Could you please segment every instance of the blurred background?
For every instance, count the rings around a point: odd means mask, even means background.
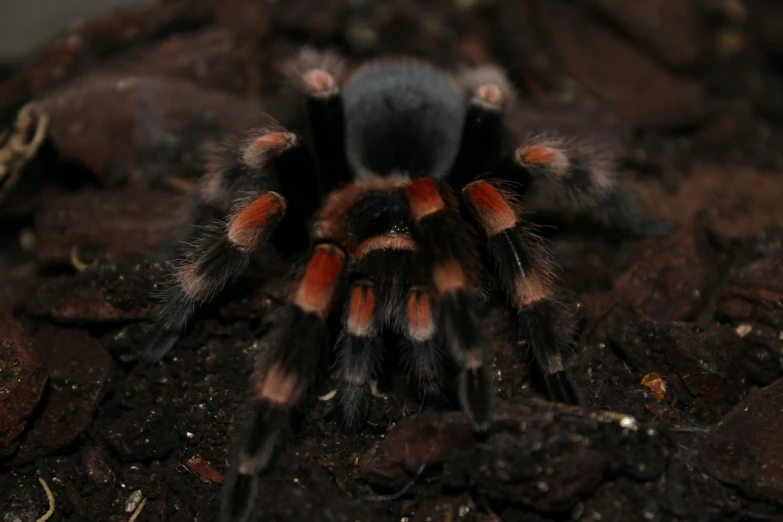
[[[71,0],[54,2],[46,0],[3,0],[0,4],[0,62],[6,66],[17,63],[50,40],[64,33],[66,29],[93,17],[105,14],[117,8],[130,9],[144,5],[146,0]]]

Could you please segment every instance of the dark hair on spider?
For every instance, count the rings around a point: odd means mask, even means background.
[[[637,210],[605,157],[593,155],[592,150],[566,141],[532,137],[514,146],[503,121],[513,93],[499,69],[485,66],[455,76],[414,58],[373,61],[347,73],[345,64],[334,55],[307,50],[287,68],[288,79],[305,95],[310,142],[279,126],[264,128],[212,155],[203,185],[205,201],[226,213],[188,249],[176,269],[159,316],[159,332],[146,353],[149,361],[163,358],[197,309],[240,275],[253,254],[264,248],[309,244],[305,261],[292,269],[284,304],[270,316],[253,373],[251,419],[242,437],[222,494],[223,521],[244,521],[250,516],[261,471],[266,467],[292,408],[307,400],[328,370],[337,384],[336,407],[345,429],[361,429],[371,404],[370,384],[384,367],[384,331],[400,337],[410,383],[424,394],[441,393],[447,361],[457,369],[456,390],[462,408],[477,432],[487,430],[492,418],[491,342],[483,322],[487,293],[494,293],[515,313],[517,341],[531,351],[544,372],[551,399],[575,403],[579,395],[566,372],[572,334],[559,320],[562,305],[557,300],[552,256],[547,246],[523,216],[521,205],[529,191],[545,191],[563,209],[599,209],[598,214],[622,230],[646,233],[664,231]],[[339,333],[329,332],[330,317],[342,323]]]

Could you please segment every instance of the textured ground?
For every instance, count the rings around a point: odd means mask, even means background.
[[[253,290],[254,271],[204,311],[197,325],[161,364],[138,363],[157,304],[149,296],[168,271],[168,261],[200,216],[191,188],[200,171],[199,144],[227,132],[240,134],[278,115],[276,66],[304,43],[335,47],[354,61],[386,53],[415,53],[447,66],[495,61],[506,67],[520,94],[511,122],[518,134],[547,129],[603,141],[617,153],[646,210],[679,226],[669,238],[628,240],[584,222],[539,215],[554,246],[562,280],[572,290],[581,342],[571,364],[587,407],[565,407],[543,401],[523,350],[499,339],[494,367],[498,390],[497,415],[486,438],[476,440],[460,412],[420,411],[392,376],[382,384],[389,398],[376,398],[368,427],[354,438],[338,431],[329,401],[315,401],[303,409],[265,478],[256,520],[379,521],[760,521],[783,520],[783,242],[783,24],[783,9],[772,0],[662,0],[652,3],[599,0],[317,2],[161,1],[145,12],[88,22],[0,82],[0,126],[10,130],[21,106],[30,100],[49,117],[48,133],[32,159],[0,151],[0,522],[33,521],[48,509],[38,477],[46,479],[57,502],[53,521],[126,521],[141,498],[148,500],[138,520],[215,520],[219,485],[247,393],[248,364],[261,319],[274,302]]]

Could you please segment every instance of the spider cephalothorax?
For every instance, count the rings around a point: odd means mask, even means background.
[[[517,337],[524,340],[545,373],[550,395],[557,401],[575,402],[578,397],[566,374],[563,360],[572,334],[559,323],[551,257],[544,243],[522,217],[520,203],[529,189],[546,190],[560,206],[582,209],[595,206],[614,225],[628,229],[647,224],[623,196],[605,157],[561,141],[532,139],[520,146],[505,147],[504,108],[511,100],[511,89],[497,69],[485,67],[452,76],[418,60],[400,59],[374,62],[356,69],[345,79],[339,60],[307,51],[289,70],[293,82],[306,94],[310,143],[280,127],[263,129],[210,164],[203,185],[204,200],[227,215],[190,247],[167,291],[158,335],[148,351],[148,359],[160,359],[172,346],[197,306],[207,301],[244,270],[251,255],[262,247],[298,244],[308,252],[305,262],[292,272],[285,303],[270,316],[253,376],[252,419],[224,488],[223,515],[226,520],[244,520],[250,511],[260,471],[265,467],[290,410],[306,398],[325,368],[338,383],[337,408],[347,428],[361,427],[370,404],[370,384],[381,368],[382,332],[398,336],[407,357],[411,381],[425,394],[437,393],[443,379],[445,358],[457,368],[456,385],[461,406],[478,432],[488,427],[493,386],[488,367],[489,339],[482,322],[486,295],[495,294],[515,312]],[[333,343],[329,343],[328,318],[340,317],[342,326]]]

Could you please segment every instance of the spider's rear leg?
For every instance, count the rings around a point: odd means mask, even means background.
[[[507,103],[505,91],[497,83],[481,83],[472,92],[472,97],[469,104],[464,123],[460,149],[451,171],[449,179],[453,186],[460,188],[464,186],[478,175],[496,164],[501,151],[505,132],[503,122],[503,107]]]
[[[288,65],[288,77],[307,97],[307,114],[312,134],[313,143],[320,170],[320,184],[322,193],[326,194],[341,185],[352,181],[351,173],[346,159],[344,106],[339,84],[344,69],[342,60],[329,53],[321,53],[308,48],[293,62]]]
[[[277,130],[264,133],[248,141],[244,150],[241,169],[235,165],[228,171],[210,172],[207,191],[216,204],[229,199],[234,201],[225,220],[217,220],[198,237],[186,250],[173,275],[172,280],[163,291],[163,306],[157,317],[157,333],[144,355],[147,360],[154,361],[163,357],[174,344],[199,305],[209,301],[231,281],[237,278],[247,267],[251,254],[265,244],[286,215],[286,236],[305,235],[304,218],[315,209],[318,199],[317,189],[308,189],[313,183],[302,183],[302,177],[314,177],[314,171],[308,154],[294,134]],[[279,182],[267,169],[273,169],[279,176]],[[240,187],[245,193],[236,194]]]
[[[241,440],[238,456],[228,475],[222,491],[222,520],[236,522],[247,520],[254,502],[258,484],[258,475],[269,462],[283,426],[288,421],[290,410],[302,401],[318,379],[329,349],[326,320],[341,286],[345,270],[346,256],[343,249],[331,243],[317,243],[314,249],[304,274],[290,300],[268,319],[270,328],[264,338],[253,376],[255,398],[252,404],[251,420]]]
[[[567,376],[563,359],[570,347],[569,332],[557,323],[560,309],[553,297],[554,280],[551,256],[543,242],[524,222],[515,208],[510,196],[486,181],[475,181],[464,188],[463,196],[486,236],[488,249],[495,263],[502,288],[510,304],[517,312],[518,337],[526,340],[540,366],[545,372],[548,389],[553,399],[562,402],[578,404],[578,394]]]
[[[461,368],[458,393],[462,407],[470,419],[476,431],[485,431],[488,427],[493,389],[487,359],[489,342],[480,323],[481,302],[476,286],[478,278],[478,257],[469,226],[460,218],[453,203],[447,204],[446,199],[449,190],[430,178],[419,178],[407,186],[406,192],[415,226],[416,238],[425,260],[431,267],[431,278],[437,297],[437,325],[444,338],[451,357]]]
[[[531,189],[556,206],[567,210],[592,213],[605,224],[622,233],[634,236],[666,236],[674,229],[668,222],[646,216],[638,204],[631,190],[617,178],[613,159],[605,153],[575,142],[569,143],[560,139],[547,139],[538,137],[529,139],[514,151],[513,157],[505,162],[499,173],[500,177],[513,181],[522,180],[525,184],[532,183]]]

